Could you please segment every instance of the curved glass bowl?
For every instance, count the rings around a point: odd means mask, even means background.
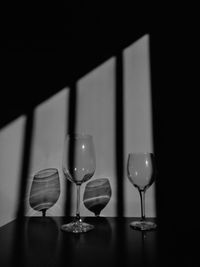
[[[29,200],[30,205],[34,210],[43,212],[42,213],[44,217],[46,213],[46,210],[52,207],[57,201],[60,195],[60,184],[58,170],[54,168],[47,168],[49,169],[44,169],[39,171],[34,175],[30,193]]]
[[[87,183],[85,188],[83,198],[83,202],[86,208],[95,214],[95,216],[99,216],[102,210],[103,210],[110,200],[112,193],[112,192],[109,180],[108,178],[98,178]]]

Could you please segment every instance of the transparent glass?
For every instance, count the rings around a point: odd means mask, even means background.
[[[39,171],[34,175],[31,187],[29,199],[30,206],[35,210],[37,211],[41,211],[44,217],[46,215],[46,211],[54,205],[57,201],[60,195],[60,187],[59,174],[57,169],[53,168],[48,168]]]
[[[63,160],[62,166],[63,172],[65,177],[76,185],[77,191],[76,215],[74,220],[67,224],[62,225],[61,228],[64,231],[78,233],[86,232],[94,228],[94,226],[83,222],[83,221],[80,215],[80,188],[82,184],[90,179],[94,174],[96,166],[95,156],[95,152],[92,135],[82,134],[74,134],[72,135],[67,135],[64,145]]]
[[[83,202],[86,208],[95,214],[95,216],[99,217],[102,210],[103,210],[110,200],[112,193],[110,183],[108,178],[99,178],[88,182],[86,185],[84,192],[83,198]]]
[[[141,219],[138,221],[134,221],[129,225],[135,229],[142,230],[151,230],[156,228],[156,224],[153,222],[146,219],[145,214],[145,193],[147,189],[151,186],[154,181],[155,177],[155,162],[154,155],[151,153],[130,153],[128,156],[127,171],[128,177],[131,183],[138,189],[140,197],[141,203]]]

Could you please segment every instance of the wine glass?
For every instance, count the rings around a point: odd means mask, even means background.
[[[35,175],[34,175],[31,187],[29,199],[30,206],[35,210],[37,211],[41,211],[44,217],[46,214],[46,210],[50,208],[55,204],[58,199],[60,195],[60,187],[59,174],[57,169],[55,168],[49,168],[38,171]]]
[[[76,216],[74,221],[67,224],[62,225],[61,228],[64,231],[78,233],[86,232],[94,228],[94,226],[87,223],[83,222],[80,216],[80,190],[81,184],[89,180],[94,174],[96,165],[94,148],[93,139],[91,135],[83,134],[72,134],[67,136],[65,140],[63,158],[63,167],[62,165],[64,176],[72,182],[76,184],[77,190]]]
[[[147,189],[151,186],[154,181],[155,177],[155,162],[154,155],[151,153],[130,153],[128,156],[127,171],[129,180],[138,190],[140,195],[141,203],[141,220],[131,222],[130,226],[138,230],[151,230],[156,228],[156,224],[153,222],[146,219],[145,214],[145,193]]]
[[[108,178],[98,178],[87,183],[85,189],[83,197],[83,202],[86,208],[95,214],[96,218],[97,217],[101,214],[100,213],[105,207],[108,203],[111,197],[112,192],[111,189],[110,183]]]

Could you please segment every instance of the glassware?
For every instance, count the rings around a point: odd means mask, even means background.
[[[131,222],[130,226],[134,228],[134,229],[143,230],[151,230],[156,228],[156,224],[153,222],[146,219],[145,214],[145,193],[147,189],[151,186],[154,181],[155,177],[155,161],[154,157],[152,153],[130,153],[128,156],[127,171],[129,180],[138,190],[140,195],[141,203],[141,220]]]
[[[57,201],[60,195],[60,187],[59,174],[57,169],[55,168],[49,168],[38,171],[35,175],[34,175],[32,183],[31,188],[29,199],[30,206],[35,210],[37,211],[41,211],[44,217],[46,214],[46,210],[52,207]]]
[[[93,139],[91,135],[83,134],[75,134],[71,135],[67,135],[64,146],[63,161],[63,167],[62,165],[64,176],[72,182],[76,184],[77,190],[76,216],[74,221],[67,224],[62,225],[61,228],[64,231],[78,233],[86,232],[94,228],[94,226],[83,222],[80,216],[80,190],[81,184],[89,180],[93,175],[95,171],[96,166],[94,145],[93,143]]]
[[[111,188],[110,183],[108,178],[98,178],[87,183],[87,185],[86,185],[83,197],[83,202],[86,208],[95,214],[95,216],[99,216],[101,211],[103,210],[108,203],[111,197],[112,191],[111,193]]]

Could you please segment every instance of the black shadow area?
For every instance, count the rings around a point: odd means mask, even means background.
[[[124,105],[123,84],[123,55],[122,51],[121,51],[117,53],[116,58],[116,64],[115,73],[116,83],[115,104],[115,149],[116,171],[117,193],[117,202],[116,213],[119,217],[123,216],[124,212],[124,193],[123,195],[124,189],[123,183],[124,167]]]
[[[72,135],[76,132],[76,127],[77,107],[77,89],[76,82],[72,82],[70,86],[69,96],[69,100],[67,113],[68,117],[67,134]],[[71,212],[72,199],[71,195],[72,189],[72,184],[67,178],[66,183],[66,195],[64,207],[64,213],[66,216],[70,216]],[[69,152],[68,150],[69,156],[68,155],[70,167],[71,166],[73,169],[74,161],[74,144],[70,142]]]
[[[27,184],[27,179],[29,171],[30,164],[31,150],[32,138],[33,134],[34,118],[33,110],[32,110],[28,112],[26,116],[26,121],[24,135],[24,139],[22,155],[21,166],[21,170],[19,188],[19,195],[18,200],[17,217],[23,217],[24,215],[25,203],[25,199]]]
[[[165,230],[176,225],[180,227],[179,221],[182,217],[186,210],[191,210],[192,207],[190,190],[188,190],[188,178],[191,174],[193,169],[192,157],[188,157],[188,160],[184,160],[186,154],[190,154],[187,146],[187,142],[183,141],[192,139],[190,133],[191,112],[188,106],[190,95],[185,89],[187,81],[186,77],[190,74],[183,71],[185,67],[182,61],[187,62],[185,57],[183,61],[181,51],[176,48],[181,44],[177,38],[172,36],[177,42],[171,43],[171,40],[167,34],[157,35],[153,32],[150,36],[151,73],[152,100],[153,114],[153,136],[154,150],[156,158],[157,170],[156,193],[157,216],[161,227]],[[174,219],[169,221],[169,216]]]
[[[153,118],[154,140],[154,147],[156,155],[158,174],[158,178],[156,184],[156,197],[159,228],[159,248],[161,258],[167,261],[160,266],[170,266],[173,260],[175,266],[197,266],[197,264],[193,264],[197,257],[199,261],[196,243],[196,236],[199,225],[196,220],[199,208],[199,187],[197,186],[199,178],[198,174],[199,164],[199,153],[197,148],[197,144],[199,139],[199,131],[197,125],[199,110],[199,100],[197,87],[198,81],[194,79],[198,77],[195,72],[196,68],[193,68],[197,59],[196,55],[198,50],[193,41],[189,36],[192,36],[188,26],[189,32],[183,26],[182,30],[175,31],[174,23],[169,33],[163,30],[159,35],[153,32],[150,37],[150,42],[152,79]]]

